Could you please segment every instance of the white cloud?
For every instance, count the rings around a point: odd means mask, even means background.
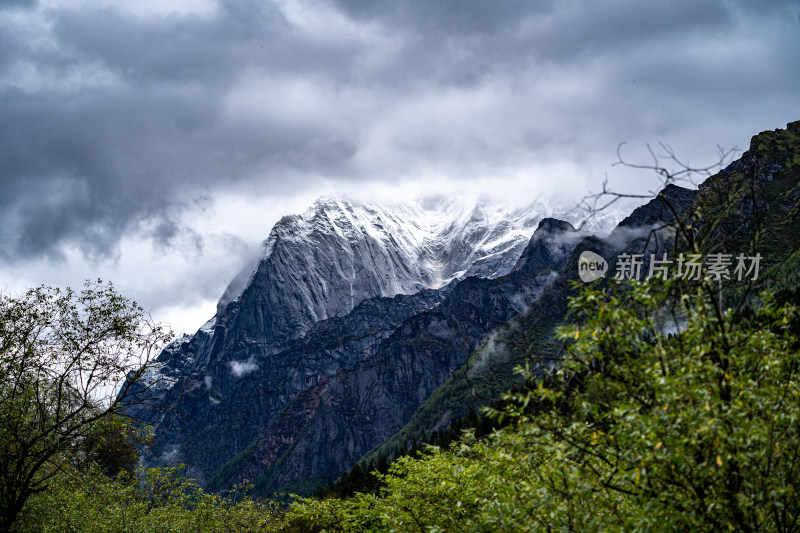
[[[258,369],[258,365],[252,360],[248,360],[246,361],[230,361],[229,364],[232,373],[235,377],[239,378]]]

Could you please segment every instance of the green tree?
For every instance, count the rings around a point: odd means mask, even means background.
[[[30,496],[47,490],[49,481],[58,474],[65,463],[64,454],[96,437],[99,422],[113,415],[123,413],[124,407],[146,399],[148,386],[139,384],[140,379],[149,369],[152,360],[172,334],[153,322],[136,303],[117,294],[112,285],[99,282],[86,284],[81,293],[44,287],[29,290],[21,297],[0,296],[0,532],[9,532]]]
[[[486,439],[461,441],[448,451],[434,450],[427,455],[398,460],[383,479],[386,485],[380,495],[361,494],[345,502],[303,500],[290,510],[289,523],[315,531],[765,531],[787,532],[800,530],[800,499],[795,488],[800,478],[800,356],[796,328],[796,307],[776,305],[767,298],[745,321],[728,311],[717,315],[714,296],[699,287],[677,298],[672,286],[636,284],[585,289],[570,302],[576,322],[559,330],[567,346],[565,361],[532,389],[507,394],[505,408],[493,414],[514,421]],[[678,332],[667,327],[666,313],[679,322]]]
[[[257,502],[244,494],[246,487],[236,487],[225,496],[207,493],[198,487],[195,481],[187,477],[182,467],[137,469],[135,477],[124,472],[112,479],[92,464],[87,469],[77,470],[68,465],[52,478],[48,489],[31,497],[15,527],[15,533],[119,533],[185,532],[200,533],[250,533],[275,531],[281,521],[281,508],[270,502]]]
[[[152,428],[141,425],[121,415],[113,414],[96,421],[89,430],[77,440],[68,452],[68,458],[78,470],[85,471],[93,467],[98,467],[106,476],[115,477],[123,472],[127,475],[133,475],[139,463],[140,454],[139,449],[143,446],[151,444],[153,440]]]
[[[715,297],[699,288],[674,300],[669,287],[635,286],[585,291],[570,304],[587,321],[560,329],[560,336],[571,343],[565,363],[556,371],[565,386],[556,391],[539,388],[518,399],[523,402],[550,401],[554,408],[533,418],[519,413],[534,442],[540,437],[548,443],[551,465],[559,474],[541,480],[550,497],[589,503],[600,510],[592,518],[565,511],[562,524],[582,523],[585,529],[797,531],[800,505],[795,489],[800,471],[798,343],[790,328],[796,316],[796,308],[762,304],[750,325],[739,320],[731,310],[719,314]],[[664,334],[665,323],[674,320],[681,332],[673,336]]]

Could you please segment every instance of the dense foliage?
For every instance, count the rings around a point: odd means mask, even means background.
[[[31,496],[48,489],[50,481],[61,471],[66,454],[76,458],[80,447],[87,458],[104,444],[95,439],[98,426],[121,411],[124,404],[135,402],[129,386],[148,370],[152,357],[159,352],[171,334],[153,322],[136,303],[116,293],[111,284],[90,283],[79,293],[44,287],[29,290],[21,297],[0,296],[0,532],[8,531]],[[127,374],[130,379],[119,388],[120,380]]]
[[[31,497],[16,531],[23,533],[68,533],[72,532],[113,533],[187,532],[206,533],[273,531],[279,523],[280,515],[276,508],[267,503],[258,503],[243,495],[240,487],[224,497],[202,491],[193,480],[187,478],[180,467],[138,470],[135,476],[124,474],[112,479],[97,468],[81,471],[65,469],[51,482],[49,490]]]
[[[30,497],[16,526],[16,531],[200,531],[315,531],[650,531],[798,531],[800,500],[795,490],[800,472],[800,389],[797,309],[765,298],[750,311],[738,314],[718,308],[718,298],[703,285],[689,289],[653,282],[584,288],[570,303],[572,324],[558,330],[568,355],[545,379],[520,370],[534,386],[507,393],[502,404],[483,413],[498,420],[497,430],[481,438],[471,431],[448,447],[428,447],[423,455],[399,457],[390,467],[383,461],[375,474],[360,470],[366,491],[352,496],[351,486],[338,497],[300,499],[285,509],[246,497],[244,487],[222,496],[204,492],[178,468],[130,470],[130,460],[115,464],[107,459],[141,436],[111,417],[79,446],[64,450],[49,465],[49,488]]]
[[[800,503],[795,488],[800,469],[798,347],[792,327],[797,309],[765,302],[746,324],[729,312],[720,313],[702,289],[675,299],[668,289],[642,285],[585,291],[570,304],[586,319],[581,325],[562,328],[559,336],[569,343],[569,356],[555,372],[560,387],[541,386],[515,396],[510,408],[496,415],[513,418],[514,424],[481,441],[463,443],[416,459],[404,458],[392,466],[381,495],[358,495],[350,500],[305,500],[293,506],[288,516],[298,531],[502,531],[545,530],[598,531],[684,531],[688,530],[797,531]],[[669,334],[669,318],[677,321],[681,332]]]

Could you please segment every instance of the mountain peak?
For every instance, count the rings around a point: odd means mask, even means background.
[[[574,226],[568,222],[553,218],[547,217],[542,219],[532,237],[512,271],[530,273],[545,269],[555,268],[563,261],[579,239],[585,236],[584,232],[576,230]]]
[[[241,271],[229,285],[217,306],[217,324],[223,326],[245,311],[240,306],[253,307],[246,312],[259,318],[258,329],[265,328],[265,347],[275,342],[275,350],[284,342],[301,337],[315,322],[349,313],[357,304],[369,298],[415,293],[424,289],[438,289],[456,280],[471,276],[494,278],[510,272],[546,210],[541,202],[517,209],[478,199],[430,197],[406,201],[364,200],[342,195],[326,195],[319,198],[303,213],[284,217],[272,228],[258,264]]]

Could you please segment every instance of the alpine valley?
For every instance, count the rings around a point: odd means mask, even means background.
[[[696,208],[704,217],[697,221],[697,238],[707,249],[726,244],[732,252],[745,246],[752,229],[736,225],[737,213],[764,212],[762,236],[767,244],[798,232],[767,220],[783,212],[777,207],[797,208],[797,158],[800,121],[754,137],[749,150],[737,161],[693,190],[672,185],[631,213],[605,213],[587,222],[581,209],[554,209],[539,202],[515,210],[488,203],[436,198],[407,203],[360,202],[343,197],[322,197],[305,214],[284,217],[272,228],[257,266],[237,274],[218,303],[216,315],[195,333],[175,340],[162,352],[140,386],[149,396],[148,406],[131,407],[130,412],[155,429],[155,445],[143,455],[147,465],[185,463],[190,474],[209,490],[220,491],[249,480],[258,496],[280,492],[309,493],[354,467],[443,428],[515,384],[518,356],[535,345],[539,355],[551,350],[555,361],[559,347],[551,343],[553,328],[564,320],[580,253],[589,249],[613,263],[621,253],[644,253],[644,263],[669,245],[669,235],[651,240],[651,230]],[[769,260],[777,263],[792,254],[792,243],[780,241]],[[747,200],[756,185],[761,203]],[[724,190],[726,202],[714,200]]]

